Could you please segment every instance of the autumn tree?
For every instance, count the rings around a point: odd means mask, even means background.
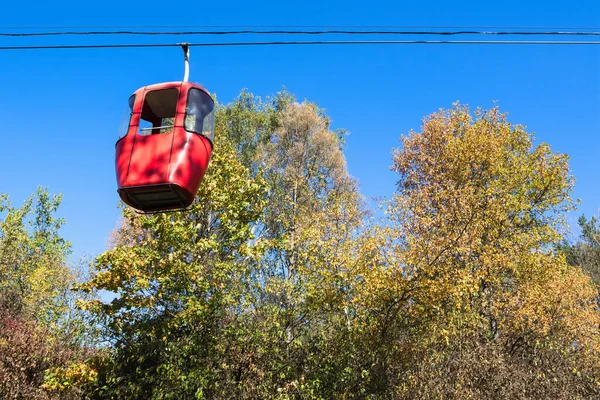
[[[355,250],[355,241],[365,216],[364,206],[355,181],[348,173],[343,150],[343,131],[332,130],[330,121],[323,110],[309,102],[297,102],[288,93],[281,93],[273,102],[275,122],[269,137],[263,139],[257,149],[254,160],[266,179],[269,190],[259,232],[269,245],[257,268],[260,284],[256,290],[262,295],[257,299],[258,320],[257,331],[263,333],[257,346],[270,351],[264,355],[262,364],[269,377],[267,392],[281,389],[282,396],[304,395],[329,397],[343,385],[344,359],[339,355],[348,353],[349,338],[347,331],[350,293],[345,283]],[[332,334],[322,335],[324,330]]]
[[[559,249],[565,252],[569,264],[575,266],[580,267],[591,276],[592,280],[597,287],[599,292],[598,299],[600,305],[600,223],[596,217],[587,218],[582,215],[578,220],[578,224],[581,231],[579,238],[575,243],[569,243],[566,239],[559,245]]]
[[[85,316],[74,308],[75,294],[70,290],[77,278],[77,271],[69,265],[70,245],[58,232],[65,221],[54,216],[61,202],[61,196],[53,196],[45,189],[39,188],[20,208],[12,206],[7,195],[1,195],[0,214],[3,218],[0,222],[0,398],[6,399],[29,398],[35,399],[55,398],[44,386],[45,378],[50,369],[67,365],[71,362],[81,360],[90,353],[84,348],[89,341],[86,335]],[[69,396],[76,392],[65,389],[64,395]]]
[[[382,247],[364,271],[365,291],[361,293],[358,305],[371,323],[369,333],[380,348],[372,370],[380,374],[380,388],[385,393],[407,398],[582,398],[599,394],[599,346],[598,327],[600,316],[594,302],[594,290],[584,273],[568,267],[563,255],[553,250],[560,238],[564,212],[571,209],[570,193],[573,183],[565,155],[552,153],[548,144],[533,145],[533,136],[522,126],[512,124],[495,108],[471,113],[466,106],[456,105],[453,109],[440,111],[425,118],[421,131],[402,137],[402,146],[394,152],[393,169],[399,173],[397,192],[387,208],[390,224],[377,230]]]

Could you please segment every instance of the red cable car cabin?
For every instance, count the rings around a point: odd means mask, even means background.
[[[119,195],[124,202],[132,207],[145,212],[153,212],[187,207],[192,203],[205,173],[210,159],[214,136],[214,101],[204,88],[196,84],[184,81],[157,84],[144,87],[136,91],[129,100],[130,114],[128,123],[116,144],[116,171]]]

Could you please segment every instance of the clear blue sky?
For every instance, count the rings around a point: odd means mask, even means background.
[[[223,102],[230,102],[243,87],[260,96],[271,95],[285,86],[300,99],[306,98],[327,109],[335,128],[346,128],[351,132],[346,151],[350,172],[359,179],[364,196],[386,196],[393,192],[395,177],[389,170],[392,148],[398,145],[399,135],[420,127],[421,117],[459,100],[472,106],[492,107],[494,100],[513,122],[526,125],[540,140],[550,143],[555,151],[568,153],[577,183],[575,196],[583,201],[579,211],[571,216],[596,214],[600,203],[600,46],[411,46],[192,48],[191,80],[203,84]],[[134,90],[146,84],[182,79],[181,49],[177,48],[151,49],[61,50],[0,52],[0,118],[3,122],[0,149],[0,192],[8,193],[18,205],[39,185],[48,186],[51,192],[65,194],[60,214],[68,219],[63,234],[74,243],[75,254],[103,252],[109,232],[115,227],[118,216],[114,160],[114,144],[127,99]],[[224,25],[394,25],[573,27],[600,27],[600,4],[597,0],[565,1],[412,1],[354,1],[252,2],[248,1],[136,2],[106,0],[95,2],[38,1],[4,2],[0,16],[0,27],[25,26]],[[34,44],[132,42],[169,42],[213,40],[196,37],[140,38],[111,39],[101,38],[1,38],[0,45]]]

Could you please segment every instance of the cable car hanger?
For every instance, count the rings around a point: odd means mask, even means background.
[[[189,47],[187,43],[183,43],[181,44],[184,54],[184,76],[183,80],[184,82],[188,82],[189,76]]]
[[[183,82],[188,82],[189,78],[189,47],[187,43],[182,43],[181,46],[183,50],[184,54],[184,73]],[[172,125],[164,125],[164,126],[145,128],[141,128],[140,131],[150,131],[154,129],[162,129],[171,128],[174,126]]]
[[[115,163],[119,195],[122,201],[140,213],[151,214],[162,212],[171,212],[184,210],[192,204],[208,166],[213,147],[214,133],[214,101],[207,90],[198,84],[189,82],[189,43],[181,43],[184,54],[184,80],[149,85],[138,89],[129,99],[129,119],[116,144],[116,156]]]

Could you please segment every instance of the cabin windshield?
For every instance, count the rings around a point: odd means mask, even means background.
[[[184,126],[187,131],[203,135],[211,141],[212,144],[214,137],[214,103],[212,99],[208,94],[201,90],[196,88],[191,88],[188,93],[185,121]]]
[[[120,139],[127,135],[127,134],[129,130],[130,123],[136,96],[132,95],[129,99],[128,102],[128,106],[126,111],[123,116],[123,118],[121,122],[119,130],[118,137]]]
[[[171,89],[167,89],[150,91],[145,94],[144,102],[140,118],[139,133],[141,135],[162,134],[171,132],[173,128],[177,108],[178,96],[179,92],[176,87]]]

